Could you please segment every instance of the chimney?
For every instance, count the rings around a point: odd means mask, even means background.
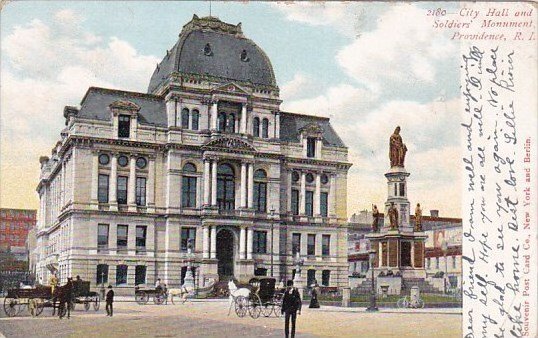
[[[433,217],[439,217],[439,210],[430,210],[430,216]]]

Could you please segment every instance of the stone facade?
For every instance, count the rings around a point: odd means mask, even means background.
[[[153,284],[159,277],[172,288],[181,285],[189,261],[195,269],[195,282],[201,287],[213,280],[233,277],[244,281],[256,274],[272,275],[278,279],[291,279],[294,267],[294,238],[304,261],[303,276],[305,280],[308,274],[332,286],[348,286],[346,209],[348,152],[326,118],[281,112],[279,93],[270,63],[261,49],[242,35],[240,25],[233,26],[212,18],[195,18],[182,31],[179,41],[158,66],[152,79],[149,94],[91,87],[78,107],[65,107],[66,126],[50,157],[41,157],[41,175],[37,190],[41,200],[37,228],[37,272],[40,282],[47,283],[51,271],[57,270],[63,283],[68,276],[78,276],[93,283],[108,283],[128,289],[136,284]],[[200,58],[216,71],[200,74],[186,73],[193,65],[181,57]],[[230,78],[221,75],[229,61],[220,59],[231,48],[236,48],[242,62],[230,61]],[[245,81],[244,75],[265,73],[263,81]],[[187,253],[187,244],[194,246],[193,255]],[[188,47],[199,44],[202,48]]]

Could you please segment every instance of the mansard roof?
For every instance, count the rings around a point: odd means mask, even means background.
[[[227,81],[234,80],[275,87],[277,86],[275,77],[271,63],[264,51],[251,40],[243,36],[241,24],[233,25],[223,22],[215,17],[208,17],[198,18],[195,14],[193,19],[184,26],[177,42],[157,66],[151,78],[148,88],[149,93],[153,93],[169,75],[175,72],[190,74],[207,75],[223,79]]]
[[[346,147],[342,140],[334,130],[330,123],[329,118],[285,112],[280,112],[280,139],[287,142],[300,143],[300,135],[303,128],[313,125],[319,126],[323,132],[322,134],[323,144],[327,146],[342,147]]]
[[[138,112],[138,119],[140,123],[167,127],[167,119],[164,101],[162,97],[141,93],[102,88],[90,87],[82,100],[80,110],[77,117],[104,121],[110,121],[111,117],[109,107],[112,103],[125,102],[133,103],[141,109]]]

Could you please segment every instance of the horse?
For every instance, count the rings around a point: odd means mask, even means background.
[[[168,294],[170,297],[171,302],[175,305],[174,300],[174,296],[177,296],[184,301],[181,303],[183,304],[187,301],[187,297],[193,290],[184,286],[183,286],[179,288],[174,288],[168,289]]]
[[[68,280],[67,284],[63,286],[59,286],[55,288],[54,294],[52,299],[53,305],[53,315],[54,317],[56,308],[58,308],[58,315],[61,320],[67,313],[68,320],[70,317],[71,303],[73,299],[73,284],[71,280]],[[58,307],[55,306],[58,301]]]
[[[240,296],[247,298],[250,296],[251,290],[247,288],[238,288],[235,283],[232,279],[228,282],[229,296],[229,306],[228,317],[230,314],[232,306],[234,303],[236,298]]]

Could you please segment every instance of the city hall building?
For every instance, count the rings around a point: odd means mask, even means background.
[[[297,256],[303,261],[301,277],[306,281],[333,286],[348,286],[346,211],[347,195],[348,150],[326,118],[281,111],[278,87],[270,60],[260,47],[243,35],[241,26],[225,23],[214,17],[199,18],[195,15],[183,28],[176,43],[157,66],[150,80],[147,93],[90,87],[78,107],[66,106],[63,113],[66,125],[50,157],[41,156],[41,176],[37,188],[40,198],[37,231],[37,273],[39,282],[47,284],[51,271],[57,271],[62,283],[71,275],[92,281],[92,285],[110,284],[129,288],[139,284],[153,284],[158,277],[171,287],[182,285],[188,265],[193,268],[197,285],[203,286],[215,280],[227,280],[232,277],[243,281],[255,275],[265,275],[284,280],[293,278]]]

